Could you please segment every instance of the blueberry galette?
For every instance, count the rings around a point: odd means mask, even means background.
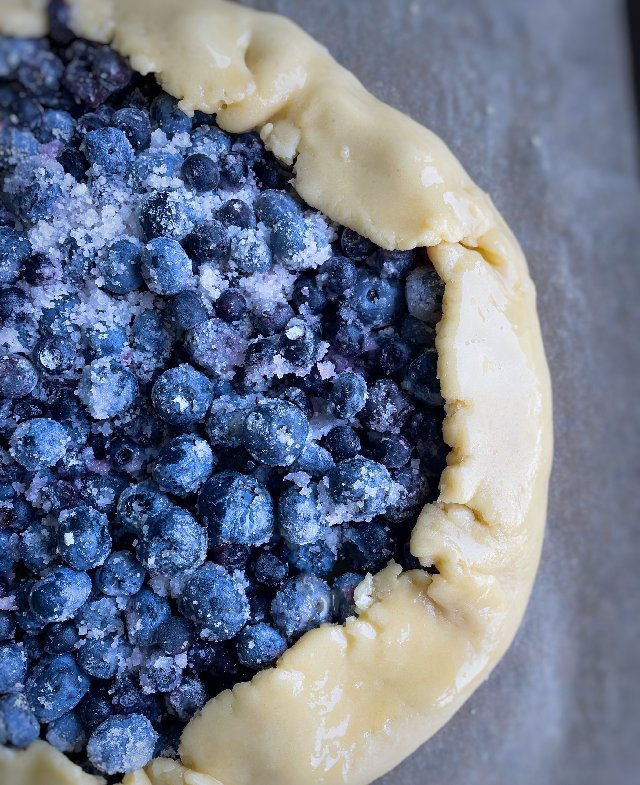
[[[544,524],[551,447],[550,394],[531,281],[520,249],[493,206],[435,135],[373,98],[317,44],[287,20],[216,0],[3,0],[0,48],[0,745],[0,781],[5,785],[88,785],[104,781],[143,785],[364,785],[391,768],[437,730],[488,675],[516,632],[535,574]]]

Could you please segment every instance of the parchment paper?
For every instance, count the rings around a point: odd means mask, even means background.
[[[610,0],[255,0],[251,5],[288,14],[319,39],[377,95],[431,127],[445,139],[479,184],[489,191],[524,246],[539,293],[539,307],[554,384],[556,448],[547,535],[541,569],[525,621],[513,647],[494,674],[447,727],[379,785],[623,785],[636,781],[640,770],[640,504],[640,382],[640,202],[628,44],[622,2]]]

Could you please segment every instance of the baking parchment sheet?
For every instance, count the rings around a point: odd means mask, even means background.
[[[614,0],[256,0],[247,4],[287,14],[319,39],[380,98],[403,110],[441,135],[480,185],[490,193],[523,244],[539,294],[539,308],[554,387],[556,449],[547,534],[541,568],[525,620],[514,645],[490,679],[443,730],[402,765],[380,781],[379,785],[618,785],[639,781],[640,761],[640,194],[629,50],[623,3]]]

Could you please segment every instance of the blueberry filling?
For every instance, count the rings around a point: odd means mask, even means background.
[[[378,571],[394,559],[406,569],[420,569],[407,544],[423,503],[435,499],[447,449],[442,439],[443,403],[436,374],[435,327],[441,315],[443,285],[422,251],[386,251],[302,204],[288,183],[291,177],[253,134],[227,135],[205,114],[190,117],[150,79],[140,77],[110,48],[72,38],[63,1],[50,3],[51,37],[31,42],[0,37],[0,744],[24,747],[40,736],[87,769],[111,777],[146,764],[153,755],[174,755],[181,729],[211,697],[271,665],[305,632],[325,622],[342,623],[355,612],[354,592],[366,573]]]

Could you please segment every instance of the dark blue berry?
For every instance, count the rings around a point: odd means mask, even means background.
[[[96,266],[98,274],[103,280],[103,285],[105,289],[116,294],[125,294],[139,288],[143,283],[141,272],[141,249],[138,243],[125,239],[120,239],[110,245],[104,256],[98,259]]]
[[[318,286],[314,278],[307,276],[302,276],[296,280],[293,288],[292,301],[297,307],[299,312],[302,307],[306,308],[312,314],[320,314],[325,308],[327,303],[327,299],[324,293]]]
[[[63,79],[64,84],[76,101],[89,107],[95,109],[116,93],[125,88],[131,79],[132,72],[125,60],[109,47],[78,40],[75,40],[66,52],[69,59]]]
[[[382,465],[361,456],[342,461],[329,473],[328,480],[329,493],[336,503],[355,506],[354,517],[370,517],[383,512],[389,503],[389,496],[391,489],[391,478],[387,469]]]
[[[192,264],[191,260],[177,241],[169,237],[156,237],[147,244],[142,252],[141,267],[142,275],[149,288],[153,291],[164,296],[174,295],[191,287],[194,282]]]
[[[86,732],[90,732],[107,719],[113,713],[112,708],[112,704],[106,692],[93,688],[83,698],[75,711],[82,726]]]
[[[321,477],[327,474],[330,469],[334,466],[334,462],[329,451],[313,442],[309,442],[306,446],[303,452],[292,466],[295,471],[303,471],[315,477]]]
[[[314,542],[318,539],[324,528],[319,508],[311,488],[307,488],[305,493],[296,487],[290,487],[282,493],[279,499],[277,517],[279,531],[288,543],[295,545],[302,545]]]
[[[16,172],[14,185],[12,189],[13,201],[18,211],[25,221],[35,223],[49,217],[57,201],[61,198],[62,192],[61,183],[63,172],[62,167],[56,162],[44,160],[37,166],[31,163],[30,168],[24,168],[24,171]]]
[[[130,714],[123,716],[113,716],[106,720],[93,731],[87,743],[87,755],[90,762],[99,772],[109,775],[119,774],[143,768],[153,757],[158,735],[147,717],[139,714]]]
[[[364,576],[360,574],[347,572],[337,577],[333,584],[331,594],[332,611],[335,620],[341,623],[345,622],[348,617],[355,616],[355,608],[354,593],[356,588],[362,581]]]
[[[380,328],[391,324],[399,315],[403,308],[404,300],[402,289],[398,283],[374,276],[363,272],[358,277],[353,293],[353,305],[360,319],[364,325],[374,328]]]
[[[164,420],[174,426],[188,426],[204,419],[212,399],[212,391],[211,384],[207,377],[188,364],[184,364],[164,372],[155,383],[152,390],[152,401],[156,412]]]
[[[47,726],[46,739],[53,747],[62,752],[67,753],[75,753],[80,752],[86,742],[86,736],[78,715],[76,711],[72,711]]]
[[[172,713],[176,715],[181,722],[187,722],[204,706],[208,699],[208,693],[202,681],[196,676],[189,676],[182,679],[181,683],[168,695],[168,705]]]
[[[178,173],[182,162],[182,158],[180,154],[161,148],[153,148],[144,151],[137,156],[134,165],[134,172],[137,179],[140,184],[144,184],[152,175],[164,177],[172,177]]]
[[[147,482],[143,482],[136,485],[131,485],[122,492],[117,503],[117,518],[119,523],[127,531],[139,533],[144,525],[157,516],[168,509],[170,505],[169,499],[152,484]]]
[[[171,616],[171,610],[168,601],[148,588],[142,588],[137,594],[130,598],[125,611],[125,619],[128,638],[133,645],[144,646],[150,646],[154,641],[158,627]]]
[[[372,440],[371,454],[374,459],[385,466],[390,469],[398,469],[404,466],[409,462],[411,455],[411,446],[407,440],[401,435],[392,434],[387,436],[381,436]]]
[[[17,748],[26,748],[39,737],[40,725],[27,699],[21,694],[0,696],[0,744],[8,744]]]
[[[0,613],[0,642],[12,641],[14,639],[16,630],[16,625],[11,612],[2,610]]]
[[[148,115],[143,111],[139,109],[131,107],[126,107],[115,112],[112,119],[113,126],[123,132],[127,138],[132,148],[137,151],[147,147],[151,140],[151,126]]]
[[[226,289],[220,296],[216,302],[216,314],[219,318],[228,323],[236,322],[243,318],[247,311],[247,305],[246,300],[242,293],[236,289]]]
[[[390,340],[384,344],[381,350],[379,360],[381,369],[385,375],[393,375],[402,372],[407,366],[411,358],[411,350],[403,341],[397,340]]]
[[[81,672],[72,656],[68,655],[56,655],[43,658],[34,666],[30,670],[25,685],[25,694],[37,717],[42,722],[50,722],[60,718],[77,705],[89,688],[90,680],[85,674]]]
[[[122,414],[133,406],[138,394],[138,385],[135,377],[129,370],[124,368],[115,358],[105,357],[95,360],[84,368],[77,389],[77,394],[79,398],[85,405],[91,417],[97,420],[105,420]]]
[[[281,585],[288,576],[288,564],[273,554],[268,552],[262,552],[253,564],[253,573],[257,582],[265,586],[272,587],[277,587]]]
[[[26,235],[19,230],[8,226],[0,226],[0,286],[4,286],[12,284],[18,279],[24,264],[31,253],[31,245]]]
[[[337,553],[336,549],[327,543],[320,540],[318,542],[296,546],[290,546],[287,550],[287,560],[290,566],[296,571],[310,573],[322,578],[327,578],[334,569],[337,561]]]
[[[231,199],[224,204],[216,213],[216,219],[225,226],[234,226],[243,229],[255,228],[256,222],[255,216],[251,207],[246,203],[238,199]]]
[[[133,149],[124,132],[116,128],[107,126],[90,132],[85,136],[82,149],[89,163],[94,167],[97,172],[108,174],[122,174],[127,171],[134,157]]]
[[[70,142],[74,134],[76,123],[75,119],[67,112],[61,110],[49,109],[43,113],[37,132],[38,139],[45,143],[52,141]]]
[[[295,315],[293,310],[289,304],[284,302],[278,302],[273,309],[267,312],[258,312],[252,316],[255,328],[258,334],[265,336],[272,336],[283,331],[286,327],[288,323]]]
[[[213,219],[199,224],[183,239],[183,245],[188,254],[198,265],[207,262],[213,262],[222,263],[228,260],[230,251],[230,241],[225,226],[217,220]]]
[[[374,249],[373,243],[367,238],[360,235],[352,229],[344,228],[341,235],[340,241],[342,249],[346,256],[350,259],[357,262],[363,262],[370,256]]]
[[[0,644],[0,694],[6,694],[20,691],[27,675],[27,657],[24,651],[22,644],[16,643],[9,643],[5,644]]]
[[[77,349],[77,344],[65,338],[55,336],[49,336],[42,339],[36,345],[33,351],[33,357],[38,368],[45,373],[53,375],[62,374],[71,370],[75,367],[78,358]]]
[[[57,541],[59,554],[68,565],[76,570],[88,570],[103,564],[111,549],[111,539],[107,517],[93,508],[86,505],[81,505],[71,509],[62,511],[58,517]]]
[[[38,380],[37,374],[32,364],[26,357],[17,354],[0,356],[0,399],[12,399],[21,398],[27,395],[36,387]]]
[[[111,680],[122,666],[126,658],[131,656],[131,649],[120,636],[109,635],[99,638],[87,638],[79,648],[76,654],[76,660],[83,671],[93,678],[103,680]]]
[[[192,126],[192,121],[179,107],[176,99],[166,94],[161,94],[152,101],[150,108],[150,115],[152,122],[170,137],[178,133],[190,133]]]
[[[330,590],[325,581],[314,575],[304,573],[294,578],[290,578],[276,595],[271,606],[272,616],[276,626],[288,640],[294,640],[310,629],[330,620],[331,607]]]
[[[161,623],[156,632],[156,640],[157,644],[165,654],[173,656],[187,652],[193,644],[195,639],[195,632],[193,624],[188,620],[179,616],[173,616]]]
[[[241,664],[253,670],[259,670],[271,666],[286,651],[287,645],[286,641],[280,633],[270,625],[263,623],[246,626],[239,634],[237,644],[238,658]]]
[[[273,466],[290,466],[300,455],[305,445],[309,432],[308,420],[298,407],[286,401],[271,400],[257,405],[247,415],[244,422],[242,440],[244,446],[254,458],[262,463]]]
[[[179,193],[168,191],[156,191],[146,198],[141,207],[139,215],[140,224],[145,235],[149,240],[160,237],[181,240],[192,229],[192,222],[188,208]]]
[[[56,557],[56,530],[51,526],[47,525],[41,521],[36,521],[22,533],[19,548],[20,559],[26,567],[34,572],[38,573],[51,566]]]
[[[56,464],[63,456],[70,441],[70,437],[63,425],[54,420],[47,418],[35,418],[18,425],[11,438],[10,453],[16,461],[30,471],[36,471]]]
[[[156,460],[153,470],[153,478],[161,490],[179,496],[186,496],[196,492],[213,471],[215,460],[210,447],[205,440],[192,434],[177,437],[165,443]]]
[[[93,474],[81,480],[82,496],[89,504],[100,512],[110,515],[115,511],[117,502],[120,496],[127,486],[129,482],[126,478],[116,475],[105,475]]]
[[[323,446],[331,453],[332,457],[336,462],[355,457],[361,451],[361,444],[357,433],[352,427],[345,425],[333,427],[326,435],[323,439]]]
[[[326,289],[329,294],[334,297],[339,297],[343,295],[356,284],[357,274],[356,266],[350,260],[343,256],[334,256],[325,263],[322,270],[326,280]]]
[[[75,626],[72,622],[62,622],[48,625],[43,635],[43,643],[44,651],[49,654],[69,654],[73,653],[80,639],[80,637]]]
[[[103,322],[99,322],[87,328],[85,332],[85,337],[87,341],[87,355],[90,360],[98,359],[104,357],[113,356],[120,359],[127,340],[125,329],[118,325],[108,324]]]
[[[181,168],[182,177],[187,187],[198,192],[207,192],[217,189],[220,179],[220,171],[219,167],[210,157],[200,153],[195,153],[185,158]]]
[[[188,511],[171,506],[168,510],[155,517],[143,526],[136,549],[137,556],[141,563],[149,572],[175,576],[200,566],[206,558],[207,544],[207,535],[205,530]]]
[[[125,597],[134,595],[140,590],[144,581],[145,573],[144,569],[129,551],[118,551],[110,554],[104,563],[97,571],[95,577],[95,584],[97,589],[107,596],[118,597]]]
[[[220,178],[223,186],[230,189],[234,189],[241,185],[246,181],[248,174],[248,165],[246,159],[241,155],[234,153],[229,153],[220,162]]]
[[[404,377],[402,387],[420,400],[432,406],[441,406],[444,402],[440,390],[437,367],[438,357],[435,349],[428,349],[410,364]]]
[[[213,641],[229,640],[237,634],[249,618],[249,607],[243,586],[222,567],[218,565],[207,565],[200,568],[188,579],[178,600],[179,607],[183,615],[197,624],[201,629],[201,637]]]
[[[344,419],[351,419],[363,409],[366,403],[367,397],[367,383],[362,375],[354,372],[343,372],[336,377],[333,381],[329,399],[333,405],[334,410],[337,416]]]
[[[88,598],[92,587],[90,578],[85,572],[81,572],[64,567],[60,567],[35,582],[30,592],[29,603],[32,611],[46,623],[66,621],[72,617]]]
[[[188,330],[208,319],[208,309],[202,296],[199,292],[192,290],[185,290],[171,297],[167,306],[167,310],[171,320],[176,327],[181,330]]]
[[[412,316],[433,327],[439,320],[441,313],[444,284],[433,267],[420,267],[414,270],[408,275],[406,283],[406,296],[407,308]]]
[[[356,572],[366,573],[368,572],[375,573],[383,569],[392,557],[394,552],[394,543],[392,533],[388,525],[381,519],[374,520],[347,527],[344,531],[342,550],[347,566]]]
[[[382,433],[389,433],[396,432],[406,424],[414,410],[408,396],[402,392],[396,383],[391,380],[376,380],[373,384],[369,385],[367,402],[359,415],[361,420],[369,429]]]
[[[267,271],[272,265],[273,261],[271,251],[267,243],[258,235],[254,233],[249,235],[240,234],[233,236],[230,243],[230,252],[229,256],[230,260],[237,268],[242,273],[249,275],[254,273]]]

